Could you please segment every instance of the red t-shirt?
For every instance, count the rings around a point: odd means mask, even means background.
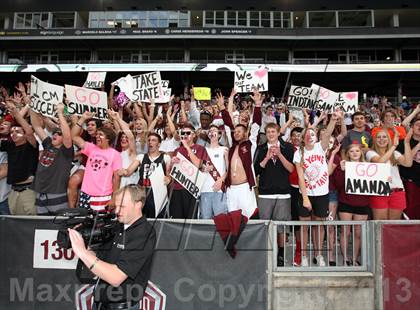
[[[193,144],[191,147],[192,151],[197,157],[203,161],[208,161],[209,157],[206,150],[203,146],[197,144]],[[191,162],[191,160],[187,150],[184,146],[181,146],[174,150],[174,156],[176,156],[178,152],[179,153],[181,154]],[[176,181],[174,183],[174,188],[175,190],[179,190],[184,189],[184,187]]]

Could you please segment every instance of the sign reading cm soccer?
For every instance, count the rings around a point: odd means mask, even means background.
[[[63,101],[63,93],[64,87],[44,82],[34,76],[31,76],[31,88],[30,92],[31,98],[31,103],[30,108],[34,111],[48,117],[54,117],[56,113],[56,109],[57,105]]]
[[[201,188],[204,182],[204,175],[200,172],[196,166],[192,164],[189,160],[179,153],[176,155],[179,159],[179,163],[174,164],[171,170],[171,174],[170,175],[196,198],[199,198]]]
[[[94,118],[105,120],[107,117],[107,110],[108,106],[107,101],[107,94],[104,92],[94,90],[70,85],[65,85],[66,96],[69,101],[68,106],[68,110],[69,114],[82,115],[86,110],[95,114]]]
[[[391,176],[391,168],[390,164],[384,163],[354,162],[345,162],[345,193],[350,194],[384,196],[388,196],[391,192],[389,180]]]

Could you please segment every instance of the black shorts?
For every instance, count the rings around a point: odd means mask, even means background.
[[[291,194],[291,212],[292,220],[294,221],[298,221],[299,219],[299,207],[302,203],[302,196],[299,190],[299,188],[296,188],[291,186],[290,188]]]
[[[370,208],[368,207],[370,206],[353,206],[340,202],[339,203],[338,208],[338,212],[348,213],[360,215],[369,215]]]
[[[325,194],[327,195],[319,196],[308,196],[312,206],[312,211],[309,211],[307,208],[303,207],[303,203],[299,204],[299,216],[302,217],[309,217],[312,215],[311,214],[316,216],[320,218],[327,218],[329,214],[329,194]]]

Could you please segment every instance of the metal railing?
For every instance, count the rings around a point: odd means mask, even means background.
[[[273,242],[273,271],[361,271],[367,271],[368,262],[367,251],[368,238],[367,237],[367,221],[290,221],[286,222],[273,222],[271,234]],[[319,266],[315,260],[319,252],[322,255],[325,262],[325,266]],[[283,244],[283,253],[280,253],[283,263],[278,266],[279,242]],[[308,266],[304,266],[298,261],[299,253],[301,258],[305,255],[308,261]],[[307,235],[307,242],[305,246],[303,243],[305,231]],[[335,265],[329,263],[335,261]],[[282,241],[277,239],[282,237]]]

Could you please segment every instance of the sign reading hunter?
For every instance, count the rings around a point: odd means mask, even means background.
[[[54,117],[56,113],[56,108],[57,104],[63,102],[63,95],[64,87],[44,82],[34,76],[31,76],[31,87],[30,91],[31,99],[31,103],[30,108],[36,112],[48,117]]]
[[[105,120],[107,117],[107,96],[106,92],[103,92],[86,88],[78,87],[77,86],[65,85],[66,96],[69,101],[68,106],[68,110],[69,114],[82,115],[85,111],[89,111],[95,114],[95,118],[102,120]]]
[[[159,98],[161,91],[161,79],[160,72],[154,72],[133,76],[132,77],[132,86],[131,99],[134,101],[142,101]]]
[[[234,89],[239,93],[248,93],[253,92],[254,87],[260,92],[264,91],[268,91],[268,72],[265,67],[261,67],[255,71],[235,71],[234,76]]]
[[[173,165],[171,172],[171,177],[175,179],[178,182],[196,198],[199,198],[201,188],[204,182],[205,176],[200,172],[196,166],[192,164],[189,160],[179,153],[177,153],[177,157],[180,159],[179,163]]]
[[[345,162],[345,190],[347,194],[369,195],[382,196],[388,196],[391,192],[389,180],[391,176],[391,168],[390,164],[384,163],[353,162],[352,162]]]
[[[86,80],[84,84],[84,87],[88,88],[99,89],[103,87],[104,85],[105,80],[106,76],[106,72],[89,72]]]
[[[358,109],[358,92],[343,92],[338,94],[338,98],[334,104],[334,108],[335,110],[339,108],[345,112],[343,113],[351,113],[351,114],[355,113]]]

